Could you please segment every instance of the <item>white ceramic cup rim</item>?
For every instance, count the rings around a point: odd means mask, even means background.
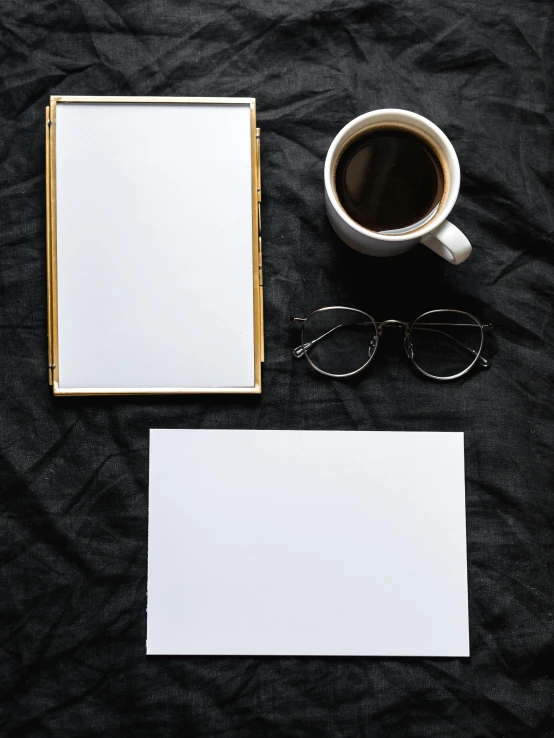
[[[420,238],[438,228],[450,213],[458,197],[460,185],[460,169],[456,152],[446,135],[433,122],[418,114],[405,110],[392,108],[372,111],[359,116],[351,121],[341,129],[332,142],[327,154],[324,171],[325,186],[330,203],[340,218],[361,234],[376,240],[387,242],[400,242]],[[368,230],[352,219],[339,204],[332,181],[333,165],[337,151],[341,149],[344,143],[356,133],[371,124],[385,124],[404,123],[416,129],[421,129],[441,151],[449,168],[449,191],[447,197],[438,214],[427,224],[410,232],[396,235],[384,234]]]

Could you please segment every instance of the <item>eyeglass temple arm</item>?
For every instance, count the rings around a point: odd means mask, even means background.
[[[435,323],[421,322],[417,324],[417,327],[422,326],[443,326],[477,328],[480,326],[476,324],[446,323],[443,322],[439,323]],[[488,331],[493,330],[494,326],[489,323],[487,324],[482,324],[481,326],[484,331]]]
[[[338,329],[346,326],[346,324],[340,324],[335,326],[325,333],[306,344],[302,344],[294,349],[293,350],[293,356],[299,359],[303,357],[309,348],[310,348],[318,342]],[[292,321],[304,324],[307,319],[295,318],[293,316]],[[365,322],[361,322],[354,325],[372,325],[369,323]]]
[[[475,356],[478,356],[479,363],[484,367],[489,367],[490,361],[485,358],[481,355],[478,355],[476,351],[447,333],[431,328],[421,327],[424,325],[438,325],[445,326],[468,327],[474,327],[470,325],[454,324],[441,323],[439,324],[424,324],[422,323],[415,326],[415,330],[420,330],[438,333],[445,336],[453,341],[458,345]],[[487,324],[487,329],[491,330],[493,325]],[[485,326],[483,326],[484,330]]]
[[[306,344],[302,344],[294,349],[293,348],[293,353],[294,357],[299,359],[303,357],[308,349],[324,338],[332,333],[336,330],[344,326],[344,324],[340,324],[335,326],[325,333]],[[298,322],[305,322],[298,319],[292,319]]]

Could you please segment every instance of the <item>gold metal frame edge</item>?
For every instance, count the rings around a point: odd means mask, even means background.
[[[46,298],[47,320],[48,369],[48,381],[51,386],[53,383],[52,371],[53,359],[52,334],[52,276],[51,241],[51,218],[50,209],[51,199],[50,195],[51,191],[50,174],[50,109],[47,105],[46,110],[45,133],[45,174],[46,196],[46,275],[47,289]]]
[[[50,297],[51,356],[49,362],[49,369],[51,382],[55,388],[59,381],[58,342],[58,297],[57,274],[57,201],[56,176],[56,101],[51,98],[49,109],[49,118],[47,122],[47,134],[49,145],[49,194],[50,200],[48,212],[49,220],[48,224],[50,239],[49,255],[50,261],[50,287],[49,291]]]
[[[251,387],[224,387],[202,388],[151,388],[147,389],[125,388],[70,388],[60,389],[57,381],[53,383],[53,394],[56,396],[128,396],[163,395],[167,394],[182,395],[211,394],[261,394],[261,384],[256,384]]]
[[[229,97],[185,97],[143,96],[83,96],[61,95],[53,95],[49,100],[61,103],[81,102],[84,103],[137,103],[196,104],[255,104],[255,98]]]
[[[263,266],[262,249],[261,226],[261,203],[262,197],[261,174],[261,133],[260,128],[256,128],[256,156],[257,178],[257,202],[255,207],[256,227],[255,238],[257,234],[257,257],[258,287],[259,311],[260,355],[261,362],[265,361],[264,321],[263,288]]]

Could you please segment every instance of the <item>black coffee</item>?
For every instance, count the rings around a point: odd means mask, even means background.
[[[444,189],[444,173],[438,157],[427,143],[415,134],[405,130],[392,128],[376,129],[363,134],[346,147],[338,161],[335,180],[337,195],[342,206],[351,218],[367,229],[378,232],[406,229],[431,218],[440,203]]]

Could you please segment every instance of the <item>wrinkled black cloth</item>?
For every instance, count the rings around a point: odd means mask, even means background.
[[[238,1],[3,0],[0,6],[0,301],[1,595],[0,736],[212,736],[220,738],[553,737],[552,486],[553,320],[553,10],[551,0],[440,0],[324,0]],[[146,658],[146,611],[148,431],[151,427],[456,431],[465,432],[471,658],[467,659],[302,658]],[[45,246],[44,117],[49,94],[255,96],[262,135],[263,224],[266,359],[261,397],[53,398],[47,383]],[[469,236],[475,251],[464,265],[453,267],[423,247],[396,258],[377,260],[349,251],[331,231],[323,205],[323,161],[332,137],[354,116],[381,107],[401,107],[430,117],[451,137],[462,167],[461,193],[451,218]],[[299,338],[288,318],[328,304],[359,306],[379,319],[412,319],[428,308],[463,308],[496,326],[485,347],[492,365],[451,384],[428,381],[413,371],[396,332],[389,331],[371,370],[350,383],[313,376],[291,353]]]

